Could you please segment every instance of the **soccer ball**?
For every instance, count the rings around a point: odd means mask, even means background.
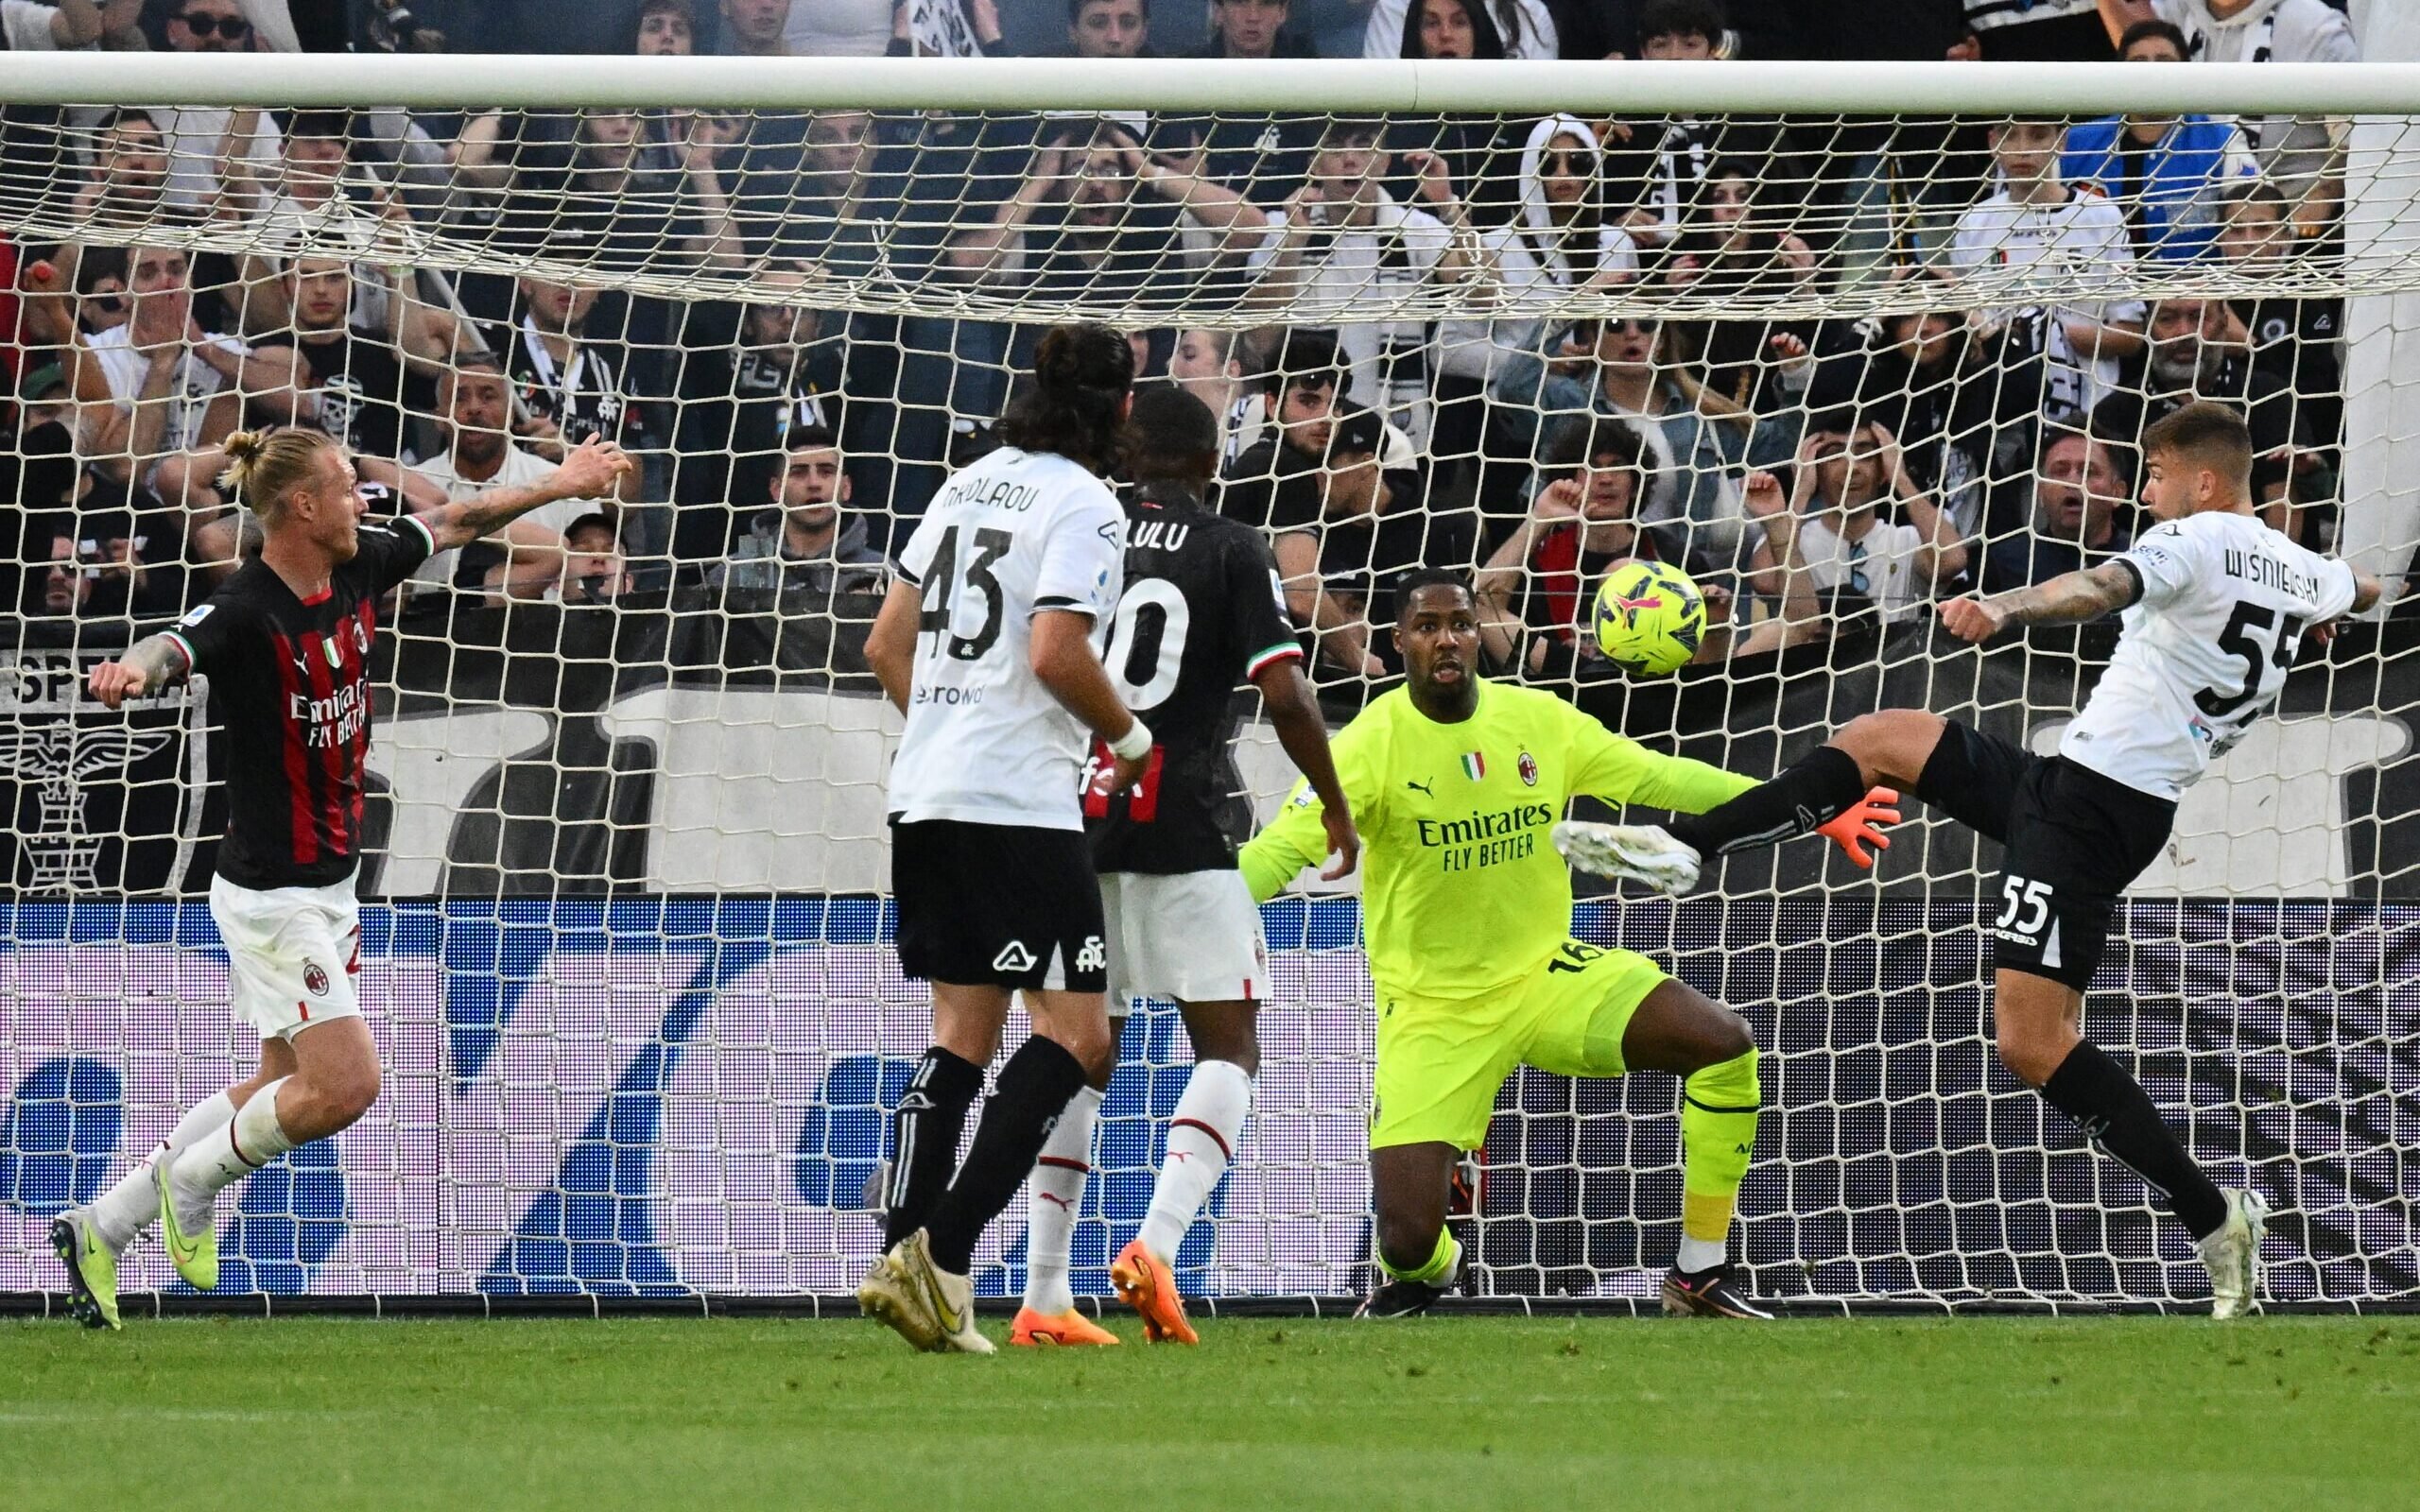
[[[1631,560],[1617,566],[1601,581],[1595,602],[1595,627],[1599,644],[1609,659],[1635,672],[1655,676],[1670,675],[1690,661],[1703,643],[1707,623],[1703,595],[1688,576],[1676,567],[1653,561]]]

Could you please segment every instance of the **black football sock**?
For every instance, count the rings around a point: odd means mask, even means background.
[[[885,1248],[921,1228],[949,1185],[968,1111],[982,1087],[982,1069],[939,1046],[929,1047],[903,1093],[892,1117],[892,1166],[885,1194]]]
[[[1081,1063],[1062,1045],[1038,1035],[1028,1039],[1002,1068],[962,1167],[925,1222],[933,1261],[943,1269],[962,1276],[970,1271],[972,1252],[985,1227],[1007,1206],[1030,1171],[1067,1101],[1088,1080]]]
[[[2080,1042],[2040,1090],[2047,1100],[2077,1123],[2098,1147],[2136,1173],[2165,1195],[2171,1210],[2198,1240],[2222,1227],[2227,1211],[2222,1194],[2192,1159],[2135,1078],[2089,1040]]]
[[[1772,780],[1700,816],[1678,816],[1665,827],[1668,833],[1696,850],[1703,858],[1772,844],[1809,833],[1843,813],[1870,791],[1855,757],[1828,744],[1816,748]]]

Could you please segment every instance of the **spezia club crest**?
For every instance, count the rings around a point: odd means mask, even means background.
[[[1519,775],[1525,785],[1535,786],[1538,781],[1538,766],[1531,754],[1525,750],[1520,753],[1516,764]]]

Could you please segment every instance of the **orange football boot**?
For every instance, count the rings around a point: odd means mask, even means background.
[[[1021,1347],[1041,1347],[1117,1346],[1123,1342],[1116,1335],[1099,1327],[1074,1308],[1056,1315],[1043,1314],[1029,1307],[1021,1307],[1013,1321],[1010,1343]]]
[[[1111,1280],[1121,1299],[1136,1310],[1145,1324],[1147,1338],[1153,1343],[1199,1344],[1199,1336],[1186,1318],[1183,1301],[1168,1265],[1153,1254],[1138,1239],[1129,1242],[1111,1263]]]

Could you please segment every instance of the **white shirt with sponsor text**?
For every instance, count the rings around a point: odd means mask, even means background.
[[[1030,619],[1042,610],[1066,610],[1090,615],[1098,651],[1122,588],[1126,518],[1114,493],[1098,477],[1063,456],[1003,446],[954,475],[940,490],[898,558],[897,575],[920,592],[919,626],[906,725],[889,784],[889,811],[905,822],[938,820],[1080,831],[1084,827],[1079,787],[1089,734],[1030,670]]]
[[[2139,791],[2174,801],[2275,701],[2306,630],[2347,612],[2357,593],[2352,568],[2306,549],[2250,515],[2212,510],[2154,526],[2114,561],[2130,565],[2141,579],[2142,595],[2123,615],[2121,637],[2110,665],[2060,744],[2060,755]]]

